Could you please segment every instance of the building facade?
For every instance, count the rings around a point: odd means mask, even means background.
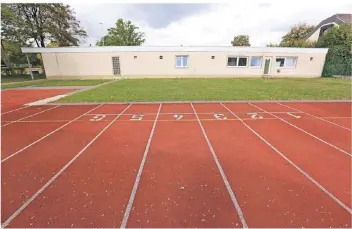
[[[313,42],[317,42],[319,38],[323,36],[325,32],[326,32],[331,28],[335,26],[338,26],[342,24],[352,24],[352,14],[335,14],[330,17],[325,19],[318,24],[313,30],[309,35],[308,33],[306,40]]]
[[[48,79],[87,79],[110,78],[138,78],[203,77],[321,77],[326,55],[329,49],[309,48],[254,47],[185,47],[181,46],[173,47],[122,46],[110,47],[73,47],[51,48],[22,48],[22,53],[41,53],[43,60],[45,71]]]

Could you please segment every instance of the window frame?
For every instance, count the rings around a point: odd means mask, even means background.
[[[227,56],[226,66],[229,68],[247,68],[248,66],[248,64],[249,56]],[[231,58],[237,58],[236,65],[237,66],[229,66],[228,63],[228,59]],[[246,66],[239,66],[238,63],[239,65],[239,60],[240,58],[244,58],[248,59],[246,61]]]
[[[262,68],[263,62],[263,56],[251,56],[250,65],[251,68],[258,68],[258,69]],[[260,65],[258,66],[253,66],[251,65],[253,57],[254,58],[260,58]]]
[[[184,68],[188,68],[189,66],[189,55],[175,55],[175,68],[182,68],[180,69]],[[178,66],[177,63],[177,57],[181,57],[181,66]],[[187,64],[185,67],[183,64],[183,57],[187,57]]]
[[[278,69],[295,69],[297,65],[298,57],[296,56],[276,56],[275,58],[275,68]],[[286,59],[288,59],[289,58],[294,58],[295,60],[295,62],[293,63],[295,63],[293,67],[290,67],[286,66]],[[277,61],[276,60],[279,58],[284,59],[284,66],[280,67],[282,66],[278,66],[276,65]]]

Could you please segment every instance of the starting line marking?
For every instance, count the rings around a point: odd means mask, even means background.
[[[171,117],[175,118],[177,120],[181,120],[183,117],[182,113],[181,115],[176,114]]]
[[[281,152],[264,138],[253,129],[247,124],[242,120],[240,121],[254,134],[264,142],[270,147],[283,158],[288,162],[302,174],[318,187],[321,190],[330,197],[337,203],[351,214],[352,214],[352,210],[336,197],[326,189],[318,182],[297,165],[288,158]],[[221,103],[220,103],[223,107],[230,111],[233,115],[237,117],[231,110]]]
[[[123,218],[121,224],[120,228],[125,228],[127,224],[134,201],[139,184],[143,170],[144,166],[149,150],[156,126],[162,105],[162,103],[160,103],[157,115],[156,115],[148,140],[140,165],[136,178],[133,188],[131,192],[129,200],[125,210]]]
[[[95,115],[92,119],[91,117],[90,121],[100,121],[106,117],[106,115],[101,114],[97,114],[99,115]]]
[[[68,122],[56,129],[47,134],[40,138],[28,145],[19,150],[5,158],[1,160],[1,164],[2,163],[6,161],[16,155],[20,153],[26,149],[39,142],[49,136],[53,134],[71,123],[72,123],[82,117],[86,114],[102,106],[104,104],[100,104],[102,105],[99,105],[90,110],[74,119]]]
[[[118,116],[114,119],[102,130],[84,147],[64,166],[47,182],[34,194],[14,213],[2,224],[3,229],[4,228],[9,225],[10,222],[15,218],[37,197],[48,187],[49,187],[52,182],[59,176],[83,153],[84,153],[87,148],[88,148],[110,127],[119,116]],[[131,105],[130,103],[130,105],[126,107],[124,111],[128,109]]]
[[[277,102],[277,104],[278,104],[285,107],[295,110],[298,112],[300,112],[304,114],[306,114],[317,119],[319,119],[326,122],[342,128],[347,130],[351,131],[352,129],[348,128],[333,122],[326,120],[321,117],[318,117],[309,113],[305,112],[302,111],[297,109],[281,103]]]
[[[214,114],[214,117],[219,120],[227,120],[227,118],[224,114],[216,113],[218,114]]]
[[[222,167],[218,159],[214,150],[208,137],[196,111],[192,103],[191,104],[192,108],[196,116],[197,120],[202,132],[205,139],[211,152],[218,169],[225,185],[228,192],[239,217],[242,224],[243,228],[248,228],[247,224],[244,217],[243,213],[234,193]]]
[[[291,126],[299,130],[316,139],[322,142],[331,147],[336,149],[341,152],[351,157],[352,157],[352,154],[343,150],[336,146],[316,136],[301,128],[279,117],[275,115],[270,113],[263,109],[251,103],[248,103],[251,105],[263,111],[268,113]]]
[[[252,119],[263,119],[263,117],[258,115],[258,113],[246,113],[251,116]]]

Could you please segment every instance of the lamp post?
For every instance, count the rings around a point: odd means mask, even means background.
[[[102,22],[98,23],[101,25],[102,29],[102,30],[104,33],[103,24]],[[102,35],[102,39],[103,45],[104,47],[104,35]],[[102,34],[103,34],[103,33],[102,32]]]

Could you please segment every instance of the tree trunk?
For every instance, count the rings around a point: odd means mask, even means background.
[[[14,73],[11,63],[10,58],[7,53],[3,43],[3,40],[1,40],[1,51],[2,49],[1,55],[4,62],[7,66],[9,70],[10,75],[13,75]]]

